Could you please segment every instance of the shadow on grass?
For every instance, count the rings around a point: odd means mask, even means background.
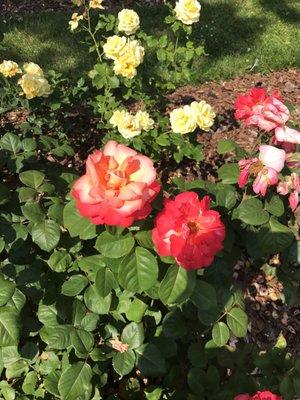
[[[299,24],[300,22],[300,11],[296,10],[296,9],[289,5],[288,5],[286,0],[259,0],[260,5],[266,10],[269,11],[273,12],[279,18],[283,21],[295,24]]]

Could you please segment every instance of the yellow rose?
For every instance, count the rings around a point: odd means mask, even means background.
[[[69,22],[70,28],[71,26],[71,31],[73,31],[78,27],[79,23],[79,21],[83,19],[83,16],[82,15],[78,15],[78,13],[73,13],[70,21]]]
[[[119,58],[114,62],[114,66],[113,68],[116,75],[120,75],[127,78],[132,79],[137,73],[135,59],[133,59],[129,54],[125,54]]]
[[[106,42],[103,46],[104,53],[107,58],[115,60],[123,54],[126,43],[126,37],[122,36],[122,37],[116,35],[108,37]]]
[[[128,116],[128,112],[124,110],[115,110],[113,114],[109,121],[114,127],[117,127],[126,116],[127,114]]]
[[[192,132],[196,129],[197,126],[195,117],[195,113],[191,108],[190,106],[186,105],[184,107],[178,108],[173,110],[170,114],[170,119],[171,127],[173,132],[178,133],[184,134]]]
[[[97,9],[104,9],[104,8],[103,4],[102,6],[103,0],[90,0],[90,4],[89,2],[90,8]]]
[[[191,105],[191,109],[194,111],[197,125],[204,131],[208,131],[213,124],[214,123],[214,119],[216,115],[212,108],[209,104],[204,101],[199,101],[201,102],[192,102]]]
[[[199,2],[196,0],[180,0],[176,2],[175,9],[176,18],[186,25],[190,25],[194,23],[199,21],[200,15],[201,6]]]
[[[126,139],[132,138],[140,134],[141,134],[141,126],[139,122],[134,115],[127,113],[126,113],[123,118],[122,117],[118,125],[118,130],[121,135]]]
[[[39,76],[41,77],[44,76],[43,70],[36,64],[32,62],[28,62],[30,63],[25,63],[23,66],[23,68],[25,72],[26,73]]]
[[[47,80],[43,77],[26,73],[21,78],[18,82],[18,83],[21,87],[27,99],[32,99],[36,97],[48,97],[51,91],[50,86]]]
[[[128,9],[124,9],[118,13],[118,21],[119,19],[118,29],[119,31],[123,31],[128,35],[134,34],[138,29],[140,24],[139,16],[138,15],[135,11]]]
[[[150,118],[149,114],[147,112],[143,111],[138,111],[135,117],[140,125],[142,130],[148,131],[152,129],[154,125],[154,120]]]
[[[131,54],[131,56],[135,59],[136,65],[137,66],[143,62],[145,51],[143,47],[138,44],[140,43],[136,40],[134,40],[128,42],[124,50],[124,52]]]
[[[8,76],[9,78],[14,76],[17,74],[22,72],[17,63],[10,61],[4,60],[0,65],[0,73],[4,75],[7,79]]]

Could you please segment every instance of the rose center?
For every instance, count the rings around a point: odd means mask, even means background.
[[[195,221],[189,221],[187,224],[191,233],[196,233],[198,230],[198,223]]]
[[[106,173],[105,177],[107,184],[107,188],[117,190],[126,185],[128,181],[126,177],[124,172],[117,170],[110,170]]]

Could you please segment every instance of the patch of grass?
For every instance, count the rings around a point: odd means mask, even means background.
[[[300,66],[300,54],[299,50],[300,34],[299,26],[300,18],[300,3],[292,0],[202,0],[202,7],[201,18],[194,34],[194,40],[205,45],[207,56],[199,58],[193,65],[192,78],[194,83],[212,80],[228,79],[235,76],[243,74],[251,70],[265,73],[274,70]],[[21,20],[0,21],[0,29],[4,34],[3,46],[6,48],[0,52],[0,58],[13,59],[19,62],[31,60],[48,69],[53,69],[72,77],[77,77],[90,68],[93,62],[79,36],[68,31],[69,14],[59,12],[23,16]],[[163,33],[163,21],[166,10],[162,7],[150,8],[144,7],[138,10],[141,17],[143,26],[154,34],[159,35]]]

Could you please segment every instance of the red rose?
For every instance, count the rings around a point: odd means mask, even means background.
[[[195,192],[185,192],[178,195],[172,200],[166,199],[164,203],[164,208],[157,216],[155,222],[155,226],[152,232],[152,238],[158,253],[162,256],[173,256],[178,264],[187,269],[196,269],[209,266],[213,261],[215,254],[223,248],[222,243],[225,237],[225,227],[221,221],[219,213],[210,209],[210,200],[209,196],[205,196],[201,201]]]
[[[269,391],[258,391],[252,398],[252,400],[282,400],[282,397],[272,393]]]
[[[86,174],[78,179],[73,186],[72,195],[76,201],[77,208],[80,214],[85,217],[88,217],[93,224],[104,224],[121,226],[126,227],[130,226],[134,221],[146,218],[151,211],[150,203],[156,197],[160,190],[160,186],[156,180],[156,171],[151,160],[147,157],[124,145],[119,144],[114,141],[109,141],[105,146],[103,151],[97,150],[88,157],[86,164]]]
[[[235,395],[234,400],[252,400],[252,397],[248,394],[241,394],[236,396]]]

